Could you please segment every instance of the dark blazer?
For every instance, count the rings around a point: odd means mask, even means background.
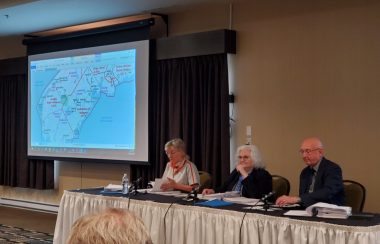
[[[254,198],[258,199],[262,197],[272,191],[272,178],[270,174],[264,169],[253,169],[251,173],[242,181],[242,196],[250,198]],[[216,189],[216,192],[222,192],[231,191],[235,185],[238,181],[240,175],[235,168],[231,173],[226,181],[222,185],[222,186]]]
[[[313,192],[311,193],[308,192],[309,186],[311,182],[312,171],[310,167],[305,167],[302,171],[300,175],[300,182],[299,195],[301,199],[301,204],[306,207],[314,204],[318,202],[322,202],[334,204],[339,205],[345,205],[345,197],[343,185],[342,172],[340,166],[333,162],[323,157],[321,161],[316,175]]]

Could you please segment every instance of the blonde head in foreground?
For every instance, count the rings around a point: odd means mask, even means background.
[[[80,218],[75,222],[71,230],[67,244],[152,244],[151,239],[141,219],[139,218],[129,211],[113,208],[111,208],[99,213],[87,215]]]

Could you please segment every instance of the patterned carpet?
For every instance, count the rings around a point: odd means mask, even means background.
[[[15,243],[36,244],[42,244],[53,243],[53,235],[51,234],[39,232],[31,230],[24,229],[0,224],[0,244],[7,243]]]

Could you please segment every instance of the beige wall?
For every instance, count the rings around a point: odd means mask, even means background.
[[[377,160],[377,143],[380,137],[380,44],[380,1],[344,0],[304,1],[300,0],[281,1],[277,0],[260,1],[246,0],[236,0],[233,6],[232,28],[237,31],[237,44],[238,52],[234,59],[234,92],[236,96],[235,111],[236,128],[233,137],[237,144],[245,143],[245,127],[251,124],[253,132],[253,140],[262,150],[270,172],[285,176],[291,181],[292,193],[298,193],[298,173],[304,166],[298,154],[299,144],[303,137],[313,135],[319,136],[325,144],[327,157],[342,166],[344,178],[356,180],[365,185],[368,193],[365,211],[380,212],[380,193],[377,187],[379,181],[376,176],[380,170]],[[229,28],[229,4],[221,4],[216,6],[208,5],[191,9],[181,12],[169,12],[170,36],[214,29]],[[82,168],[82,178],[78,173],[81,165],[67,163],[60,167],[60,192],[64,189],[97,186],[110,181],[103,178],[108,176],[112,180],[119,180],[121,173],[116,170],[104,171],[108,167],[88,165]]]
[[[18,57],[21,57],[26,55],[26,47],[22,44],[23,36],[13,36],[1,37],[0,35],[0,60],[3,59]]]
[[[235,1],[233,8],[232,28],[237,31],[237,54],[234,58],[234,92],[236,96],[235,110],[236,128],[234,136],[237,144],[245,143],[246,126],[251,125],[253,132],[253,140],[262,150],[270,172],[287,177],[291,182],[291,194],[298,194],[298,175],[304,164],[298,154],[299,144],[303,138],[312,135],[319,136],[326,146],[326,157],[342,165],[344,179],[354,179],[365,185],[368,193],[365,211],[380,212],[377,174],[380,170],[377,154],[377,143],[380,138],[380,17],[380,1],[253,1]],[[205,30],[211,19],[210,28],[216,28],[215,19],[219,19],[219,28],[229,28],[228,5],[223,8],[204,8],[184,14],[178,13],[171,15],[171,24],[170,33],[174,35]]]
[[[376,176],[380,169],[377,159],[377,143],[380,137],[380,69],[380,34],[379,30],[380,24],[380,3],[360,6],[351,6],[347,2],[346,6],[305,6],[305,0],[291,7],[277,7],[237,5],[235,21],[238,33],[238,54],[236,58],[236,75],[237,141],[244,142],[244,126],[253,125],[254,141],[260,146],[268,163],[268,167],[272,174],[280,174],[290,179],[294,195],[298,190],[298,173],[304,165],[297,154],[302,137],[313,135],[319,136],[326,145],[326,156],[342,166],[344,178],[356,180],[364,184],[368,191],[365,210],[379,212],[380,208],[377,203],[379,199]]]
[[[129,165],[121,164],[84,163],[74,162],[65,162],[55,161],[56,179],[56,189],[52,190],[35,190],[17,187],[17,188],[12,187],[0,186],[0,197],[27,201],[40,202],[54,204],[59,204],[62,195],[64,190],[88,188],[105,186],[111,183],[114,184],[120,184],[123,174],[126,173],[130,176],[130,169]]]

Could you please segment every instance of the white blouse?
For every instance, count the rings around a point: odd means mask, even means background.
[[[189,185],[200,184],[200,178],[199,173],[196,167],[193,163],[188,160],[185,160],[181,168],[180,168],[176,173],[174,168],[172,167],[170,162],[167,163],[162,179],[165,181],[168,178],[174,179],[175,182],[181,184],[185,185]]]

